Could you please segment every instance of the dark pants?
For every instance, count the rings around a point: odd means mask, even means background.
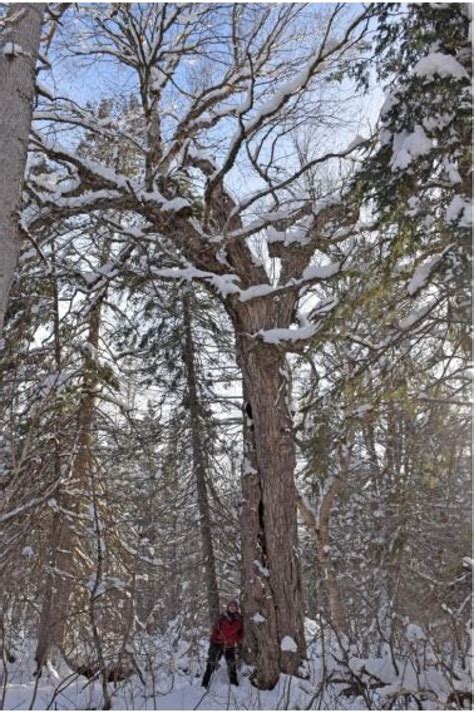
[[[230,683],[234,685],[238,685],[236,668],[235,647],[227,647],[211,642],[208,653],[207,665],[202,682],[202,686],[208,687],[211,675],[217,669],[219,661],[223,654],[225,655]]]

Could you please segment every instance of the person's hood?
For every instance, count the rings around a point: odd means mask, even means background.
[[[240,612],[231,612],[227,610],[224,615],[228,618],[228,619],[233,621],[238,619],[241,617]]]

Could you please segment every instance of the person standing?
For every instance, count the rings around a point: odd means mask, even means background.
[[[207,665],[202,682],[202,686],[208,688],[212,673],[217,669],[220,658],[224,655],[226,660],[230,684],[238,686],[236,663],[236,648],[241,643],[243,636],[243,625],[238,603],[235,599],[228,602],[225,613],[221,614],[212,627],[210,638],[210,644],[208,654]]]

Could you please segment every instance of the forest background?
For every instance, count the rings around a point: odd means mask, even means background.
[[[180,707],[200,706],[199,678],[204,667],[208,627],[227,598],[240,598],[245,624],[241,672],[245,684],[236,695],[218,684],[204,705],[235,707],[461,707],[471,700],[470,657],[471,591],[470,364],[471,102],[470,6],[465,4],[188,4],[184,3],[16,4],[0,7],[0,325],[3,329],[0,359],[0,622],[2,705],[87,707],[165,708],[175,690],[190,690]]]

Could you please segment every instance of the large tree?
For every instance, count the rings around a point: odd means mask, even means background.
[[[375,684],[354,657],[391,653],[394,667],[403,651],[398,692],[421,662],[405,619],[422,626],[440,648],[432,662],[423,636],[423,661],[448,677],[451,690],[465,686],[468,580],[467,455],[467,374],[461,313],[464,252],[456,250],[467,227],[466,190],[470,176],[465,160],[466,16],[454,6],[376,6],[368,10],[380,18],[376,56],[393,92],[382,112],[380,140],[358,174],[353,197],[379,209],[374,222],[355,221],[336,189],[351,185],[346,157],[360,157],[358,140],[342,151],[355,126],[334,119],[355,92],[348,71],[358,69],[365,18],[358,7],[133,5],[78,6],[55,40],[52,73],[62,99],[38,98],[21,227],[27,231],[10,300],[0,365],[1,538],[0,649],[8,647],[39,631],[37,660],[46,663],[52,643],[62,644],[72,668],[92,676],[102,673],[104,706],[111,705],[106,679],[123,666],[128,676],[134,650],[142,683],[168,666],[199,669],[201,624],[218,609],[218,594],[236,594],[238,575],[236,457],[242,441],[224,416],[222,387],[240,364],[245,402],[242,517],[243,589],[247,660],[256,664],[255,684],[271,688],[281,670],[296,672],[303,656],[300,566],[307,587],[306,615],[323,614],[315,648],[326,653],[327,618],[336,627],[338,644],[351,643],[337,658],[358,695]],[[309,529],[296,541],[295,499]],[[295,442],[301,446],[298,475],[301,497],[294,490]],[[62,61],[73,63],[74,77],[65,86]],[[448,99],[460,96],[453,116],[443,116]],[[117,76],[125,96],[110,99]],[[370,708],[380,694],[379,683],[365,700]],[[335,673],[324,654],[325,680]]]
[[[114,58],[124,76],[136,80],[137,96],[129,120],[100,121],[91,112],[63,99],[38,110],[36,118],[52,125],[78,126],[112,138],[118,145],[133,144],[140,156],[133,171],[121,174],[114,165],[92,161],[50,139],[43,124],[34,130],[34,148],[58,165],[56,178],[49,185],[35,177],[29,185],[31,199],[29,228],[34,230],[58,217],[72,217],[101,210],[114,211],[120,216],[120,230],[129,244],[113,267],[119,269],[132,253],[151,240],[161,247],[156,262],[142,269],[164,278],[197,279],[216,293],[234,325],[237,361],[242,371],[246,418],[245,453],[243,471],[243,598],[246,627],[245,654],[256,665],[255,684],[265,688],[274,687],[280,672],[296,673],[305,656],[303,624],[304,608],[297,546],[296,503],[294,483],[295,451],[288,395],[286,352],[314,333],[328,317],[331,305],[323,304],[313,310],[313,322],[306,325],[298,313],[300,299],[308,287],[330,279],[340,272],[347,256],[342,247],[337,261],[331,261],[331,254],[347,237],[348,215],[338,198],[314,200],[324,190],[320,181],[306,186],[300,180],[313,169],[349,155],[355,146],[317,150],[335,119],[326,108],[335,104],[329,86],[338,80],[348,60],[359,52],[359,43],[367,28],[368,11],[359,9],[252,6],[161,5],[104,6],[82,14],[80,55]],[[298,151],[288,164],[289,133],[311,126],[315,134],[314,155],[298,162]],[[246,173],[246,185],[235,195],[240,170]],[[268,256],[267,267],[258,256],[258,246]]]

